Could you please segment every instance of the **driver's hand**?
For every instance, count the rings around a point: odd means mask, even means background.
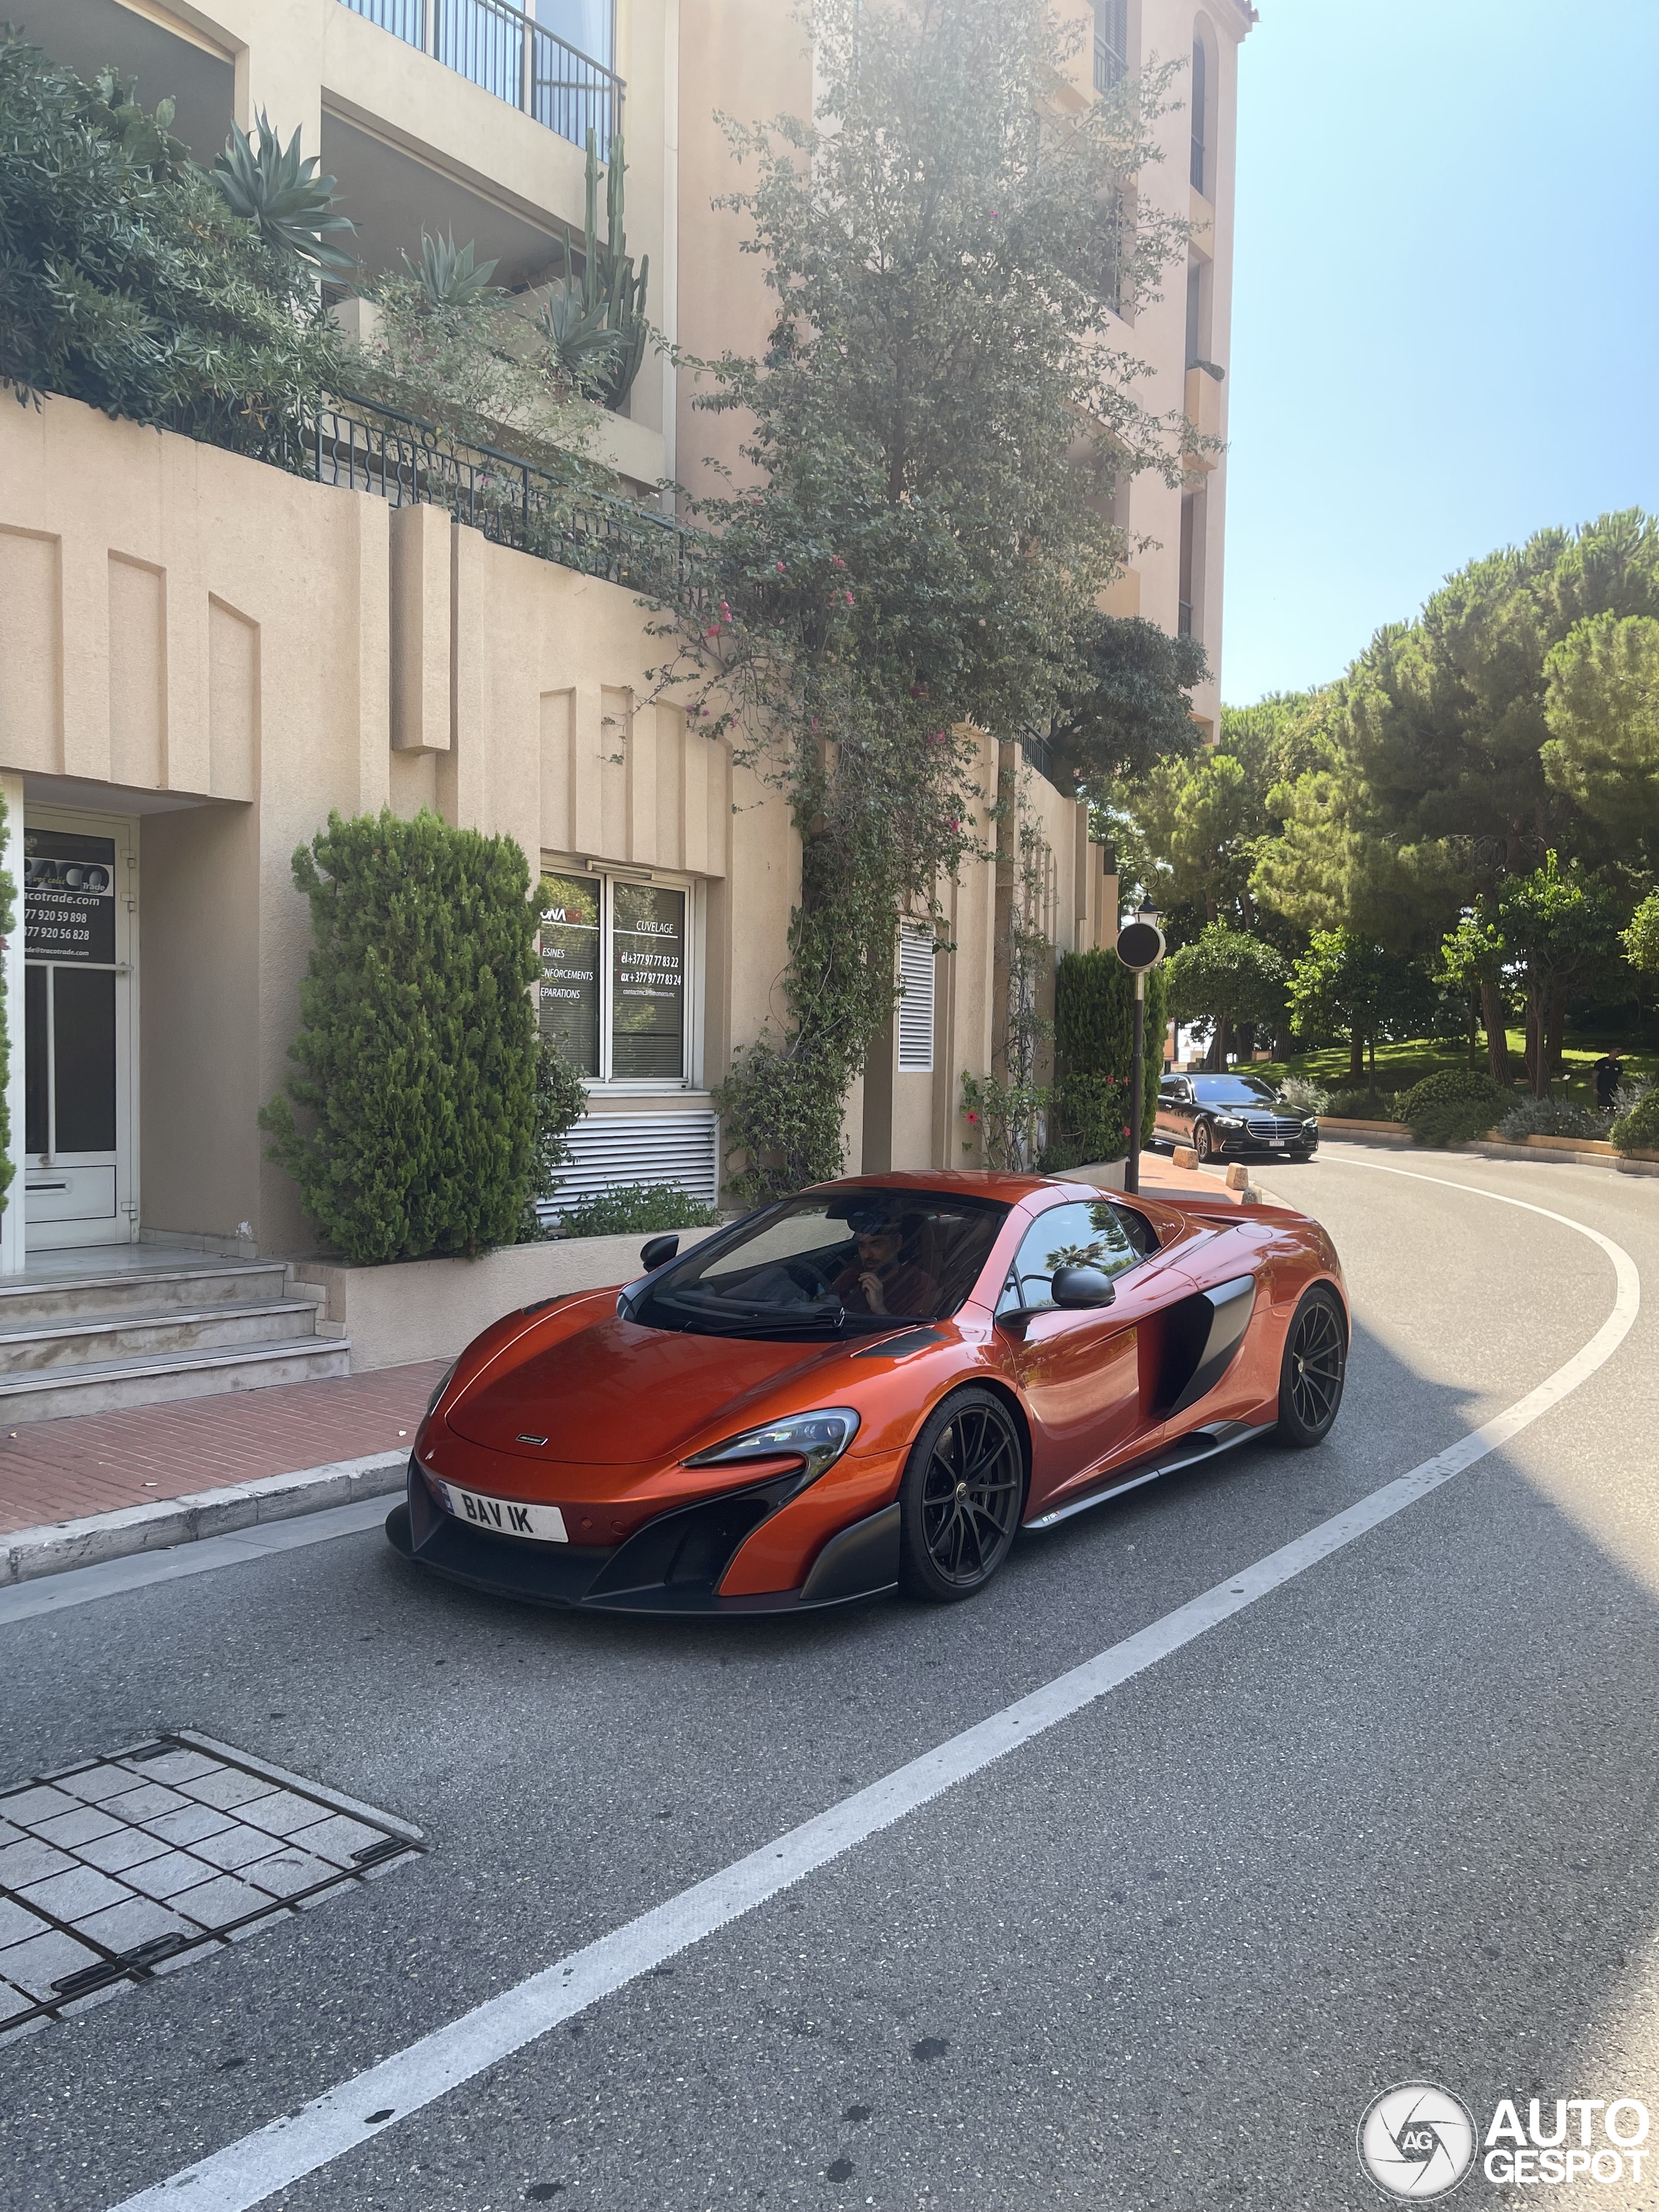
[[[859,1275],[859,1284],[864,1291],[870,1310],[874,1313],[884,1313],[886,1310],[881,1279],[873,1271],[866,1271]]]

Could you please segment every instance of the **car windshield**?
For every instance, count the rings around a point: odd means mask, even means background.
[[[1193,1078],[1195,1097],[1202,1103],[1225,1105],[1260,1105],[1278,1103],[1277,1093],[1267,1085],[1256,1078],[1230,1076],[1199,1077]]]
[[[632,1305],[630,1317],[644,1326],[693,1334],[817,1340],[945,1318],[963,1303],[983,1269],[1009,1207],[988,1198],[875,1187],[805,1195],[782,1202],[706,1241],[651,1280]]]

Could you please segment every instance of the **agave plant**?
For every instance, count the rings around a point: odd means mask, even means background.
[[[617,334],[605,327],[604,301],[585,306],[580,289],[568,283],[550,289],[537,323],[559,371],[574,387],[595,398],[604,397],[619,346]]]
[[[422,232],[420,266],[417,270],[404,258],[419,282],[428,305],[437,308],[454,307],[488,297],[499,289],[490,281],[499,263],[495,258],[477,264],[474,240],[457,248],[452,233],[445,239],[435,239]]]
[[[257,143],[233,123],[231,136],[209,173],[232,211],[253,223],[268,247],[332,274],[352,268],[352,258],[329,242],[333,234],[355,233],[355,224],[332,206],[337,179],[316,174],[319,158],[301,156],[301,130],[297,128],[286,149],[261,110],[257,121]]]

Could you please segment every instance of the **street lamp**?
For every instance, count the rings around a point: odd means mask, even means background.
[[[1165,949],[1157,907],[1149,896],[1145,898],[1134,919],[1120,932],[1115,947],[1120,962],[1133,973],[1134,981],[1129,1149],[1126,1162],[1124,1188],[1127,1193],[1138,1193],[1143,1111],[1145,1046],[1145,983],[1146,973],[1161,961]]]

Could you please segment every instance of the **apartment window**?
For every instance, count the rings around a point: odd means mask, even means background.
[[[534,0],[533,15],[539,25],[579,52],[609,67],[613,66],[614,0]]]
[[[540,941],[541,975],[539,1018],[542,1032],[571,1065],[593,1082],[629,1085],[682,1087],[690,1078],[690,895],[686,889],[604,875],[549,875],[543,877]]]
[[[1178,634],[1183,636],[1194,635],[1198,495],[1184,496],[1181,504],[1178,574]]]
[[[1189,368],[1204,358],[1201,325],[1202,272],[1200,264],[1194,261],[1189,265],[1187,281],[1186,307],[1185,365]]]
[[[1191,117],[1191,186],[1202,195],[1207,191],[1205,133],[1207,99],[1207,72],[1206,52],[1200,38],[1194,37],[1190,93]]]
[[[905,923],[901,929],[899,953],[901,995],[898,1006],[898,1068],[901,1073],[932,1073],[933,1066],[936,954],[933,931]]]
[[[1109,92],[1128,75],[1127,0],[1095,0],[1094,86],[1097,94]]]

